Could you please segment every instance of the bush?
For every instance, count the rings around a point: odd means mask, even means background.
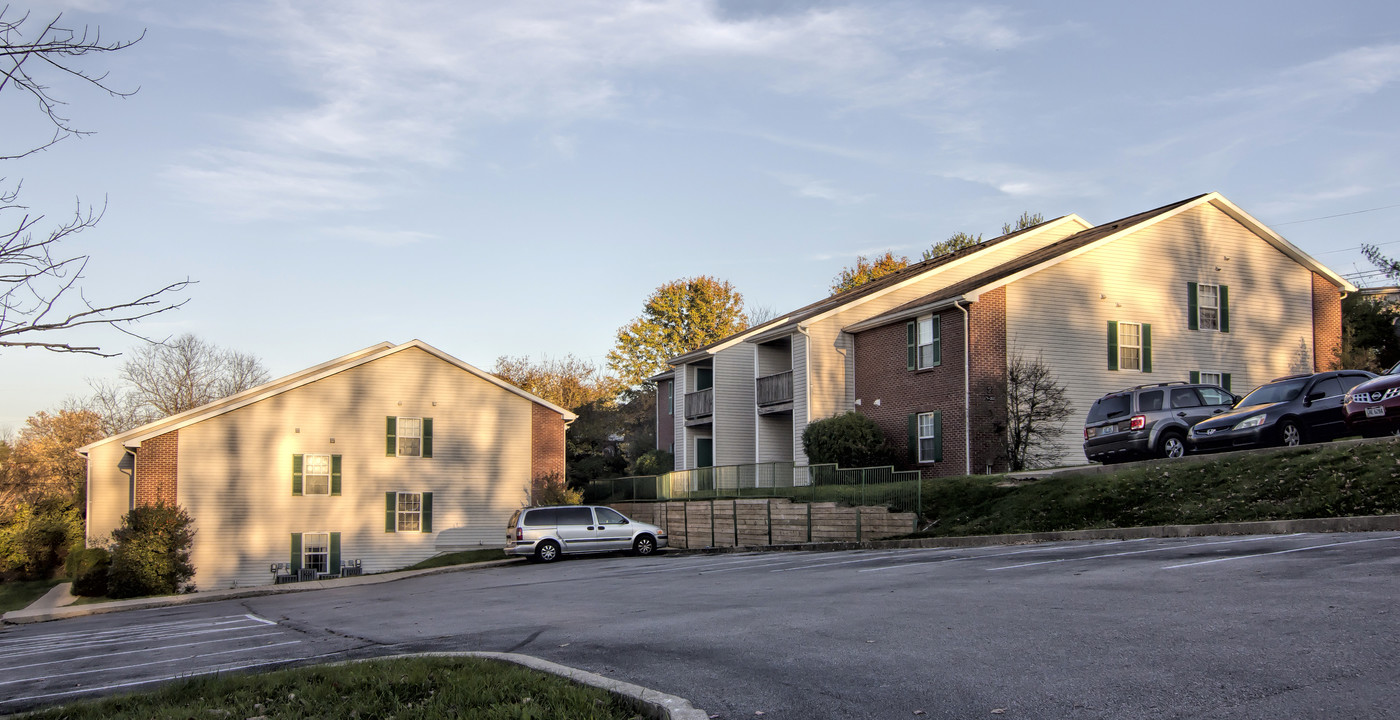
[[[883,433],[871,419],[855,411],[849,411],[843,414],[810,423],[803,431],[802,439],[804,450],[810,463],[835,463],[841,467],[852,468],[892,465],[889,444]]]
[[[529,495],[529,505],[533,507],[542,506],[567,505],[575,505],[582,502],[582,491],[570,489],[560,473],[555,472],[536,476],[533,490]]]
[[[108,597],[122,598],[150,595],[173,594],[181,590],[194,573],[194,568],[190,562],[190,551],[194,537],[193,520],[183,508],[162,502],[135,508],[122,518],[122,526],[113,533],[114,546],[108,571]]]
[[[62,566],[68,549],[82,537],[82,524],[78,510],[68,498],[56,493],[17,502],[0,528],[0,573],[21,579],[48,579]]]
[[[100,547],[73,550],[69,553],[65,566],[67,576],[72,579],[71,591],[73,595],[84,597],[102,597],[108,593],[108,573],[112,560],[111,553]]]
[[[635,476],[660,475],[674,470],[674,458],[672,453],[664,450],[654,449],[639,456],[631,469],[630,474]]]

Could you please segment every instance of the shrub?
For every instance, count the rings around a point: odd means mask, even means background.
[[[108,572],[112,561],[110,552],[100,547],[84,548],[70,551],[65,565],[66,573],[72,580],[71,590],[72,594],[83,597],[102,597],[108,593]]]
[[[135,508],[122,518],[122,526],[113,533],[114,546],[108,571],[108,597],[119,598],[177,593],[194,574],[194,568],[190,562],[190,551],[194,537],[193,520],[183,508],[162,502]]]
[[[68,548],[81,538],[82,524],[78,510],[68,498],[58,494],[49,494],[35,497],[17,502],[0,528],[0,573],[22,579],[48,579],[62,566]]]
[[[803,431],[802,439],[804,450],[810,463],[834,463],[847,468],[891,465],[891,454],[887,439],[873,420],[855,411],[848,412],[810,423]]]
[[[650,475],[660,475],[674,470],[674,455],[666,450],[654,449],[643,454],[637,458],[631,470],[630,474],[637,476]]]
[[[529,506],[575,505],[582,502],[582,491],[569,488],[563,476],[557,472],[539,475],[535,479],[533,491],[529,493]]]

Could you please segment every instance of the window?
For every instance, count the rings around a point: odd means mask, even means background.
[[[906,324],[907,344],[907,370],[932,368],[941,364],[941,316],[927,315]]]
[[[385,532],[413,532],[432,533],[432,509],[433,492],[397,492],[391,491],[385,493]]]
[[[1137,323],[1118,323],[1118,339],[1119,369],[1140,371],[1142,367],[1141,362],[1142,358],[1141,325]]]
[[[917,422],[918,434],[918,461],[922,463],[938,461],[942,460],[939,413],[935,412],[919,414]]]
[[[390,457],[399,456],[431,458],[433,454],[433,418],[420,418],[387,416],[386,421],[386,456]]]
[[[1205,404],[1213,406],[1222,405],[1228,406],[1233,405],[1234,401],[1233,396],[1214,388],[1206,387],[1196,388],[1202,397]]]
[[[421,455],[422,423],[421,418],[398,418],[397,456],[415,457]]]
[[[421,527],[421,494],[401,492],[397,494],[397,532],[419,532]]]
[[[1228,286],[1187,282],[1187,303],[1188,329],[1229,333],[1229,302]]]
[[[667,389],[667,415],[674,415],[674,381],[669,381],[666,383]]]
[[[1159,390],[1141,392],[1138,399],[1139,412],[1144,412],[1159,411],[1163,408],[1164,400],[1164,392]]]
[[[1219,286],[1200,284],[1198,288],[1198,326],[1200,330],[1219,330]]]
[[[1200,397],[1194,388],[1175,388],[1171,390],[1171,402],[1173,409],[1177,409],[1198,407],[1202,404]]]
[[[599,508],[593,508],[599,524],[614,525],[626,523],[626,519],[619,513],[609,508],[597,507]]]
[[[307,495],[329,495],[331,482],[331,456],[327,454],[309,454],[304,456],[304,479],[303,492]]]
[[[1206,371],[1201,371],[1199,374],[1199,379],[1195,381],[1203,384],[1214,385],[1223,387],[1223,378],[1221,373]]]
[[[303,533],[302,538],[302,567],[315,570],[319,573],[328,573],[330,565],[330,533]]]

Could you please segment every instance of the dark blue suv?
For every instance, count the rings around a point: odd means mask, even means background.
[[[1192,426],[1188,441],[1193,450],[1202,452],[1269,445],[1295,446],[1305,442],[1325,441],[1350,434],[1346,422],[1344,400],[1352,388],[1376,376],[1366,371],[1346,370],[1283,377],[1256,388],[1238,403],[1232,411]]]

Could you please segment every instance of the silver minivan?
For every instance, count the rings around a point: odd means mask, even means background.
[[[562,554],[602,552],[629,550],[638,555],[645,556],[667,546],[667,533],[657,526],[629,519],[611,508],[599,506],[557,506],[521,509],[515,512],[508,523],[505,553],[512,556],[525,556],[537,561],[548,562],[555,560]]]

